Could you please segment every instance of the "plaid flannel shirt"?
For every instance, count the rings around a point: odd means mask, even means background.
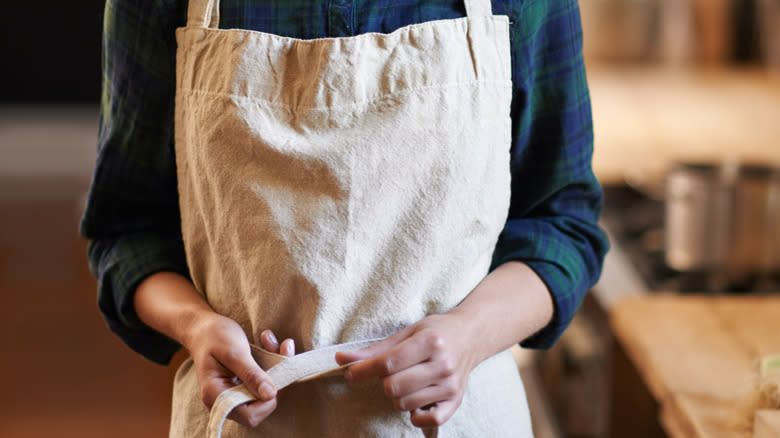
[[[89,239],[89,264],[98,281],[98,305],[109,327],[132,348],[155,362],[167,363],[180,346],[141,323],[133,308],[133,296],[136,286],[146,277],[158,271],[172,271],[188,276],[181,234],[173,139],[175,80],[175,29],[186,22],[187,0],[107,0],[105,8],[102,64],[103,76],[97,164],[81,226],[82,235]],[[512,259],[525,262],[541,277],[551,291],[555,306],[553,321],[521,344],[530,348],[546,348],[553,344],[569,323],[588,289],[597,281],[608,242],[597,224],[603,193],[591,169],[593,134],[590,102],[582,54],[581,27],[577,0],[493,0],[493,12],[510,17],[513,92],[512,107],[513,136],[511,149],[512,193],[509,216],[494,253],[493,268]],[[389,32],[409,24],[464,16],[463,0],[221,0],[220,27],[250,29],[304,39],[353,35],[368,32]]]

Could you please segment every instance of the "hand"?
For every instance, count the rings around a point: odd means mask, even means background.
[[[277,404],[276,391],[269,377],[252,358],[248,341],[242,329],[235,321],[214,313],[209,313],[194,324],[186,346],[192,355],[200,388],[202,402],[210,409],[220,393],[242,382],[258,400],[238,407],[231,412],[230,418],[247,427],[255,427],[272,413]],[[290,356],[294,354],[294,342],[288,339],[279,344],[271,330],[266,330],[261,335],[261,345],[268,350]]]
[[[382,379],[385,394],[391,398],[396,409],[410,412],[412,424],[424,428],[440,426],[452,416],[461,403],[471,371],[481,361],[473,352],[456,317],[446,314],[429,316],[414,324],[401,330],[388,338],[364,349],[348,353],[341,352],[336,354],[336,361],[341,364],[364,360],[346,369],[345,376],[348,380],[360,380],[378,377]]]

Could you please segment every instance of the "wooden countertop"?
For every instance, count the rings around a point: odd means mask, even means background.
[[[597,176],[605,184],[622,182],[627,172],[641,171],[655,173],[662,171],[672,161],[720,161],[733,158],[748,162],[780,165],[780,75],[757,70],[713,70],[709,71],[664,69],[608,69],[595,67],[587,70],[592,100],[595,135],[593,166]]]
[[[752,383],[758,371],[757,360],[762,356],[780,352],[780,295],[687,295],[655,293],[621,299],[615,303],[610,316],[610,323],[618,339],[661,407],[661,420],[670,437],[721,438],[748,438],[752,434],[737,427],[736,407],[752,387]]]

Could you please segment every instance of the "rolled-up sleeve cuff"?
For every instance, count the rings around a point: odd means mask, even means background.
[[[136,314],[133,301],[136,288],[147,277],[158,272],[174,272],[187,277],[189,276],[183,249],[180,240],[145,234],[137,234],[112,240],[90,241],[89,252],[90,266],[98,279],[98,306],[110,330],[116,334],[132,349],[152,361],[164,365],[170,363],[172,356],[181,348],[178,343],[144,324]]]
[[[601,263],[607,245],[597,228],[593,227],[582,233],[583,237],[578,239],[570,238],[550,221],[538,220],[525,220],[509,222],[495,250],[492,269],[511,261],[526,263],[540,278],[545,284],[552,297],[554,308],[553,316],[550,322],[536,333],[521,342],[520,345],[527,348],[542,349],[550,348],[558,339],[570,323],[589,289],[596,281],[600,275]],[[584,235],[593,235],[585,239]]]
[[[546,349],[552,347],[568,326],[580,305],[583,295],[567,292],[568,287],[559,280],[566,274],[558,267],[552,263],[536,261],[526,263],[545,283],[553,298],[554,310],[552,319],[546,326],[530,337],[520,343],[521,347],[535,349]]]

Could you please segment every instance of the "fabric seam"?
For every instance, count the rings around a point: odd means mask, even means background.
[[[498,84],[511,87],[511,80],[503,79],[498,79],[494,80],[479,80],[464,82],[456,82],[448,84],[408,88],[402,91],[390,93],[343,105],[323,106],[305,108],[306,111],[319,111],[344,110],[371,105],[386,100],[401,96],[415,94],[426,91],[462,87],[475,87],[486,84]],[[223,92],[218,92],[188,88],[177,88],[176,93],[187,93],[196,95],[217,96],[233,98],[249,101],[263,103],[270,107],[292,111],[296,109],[292,106],[275,102],[262,98]]]

